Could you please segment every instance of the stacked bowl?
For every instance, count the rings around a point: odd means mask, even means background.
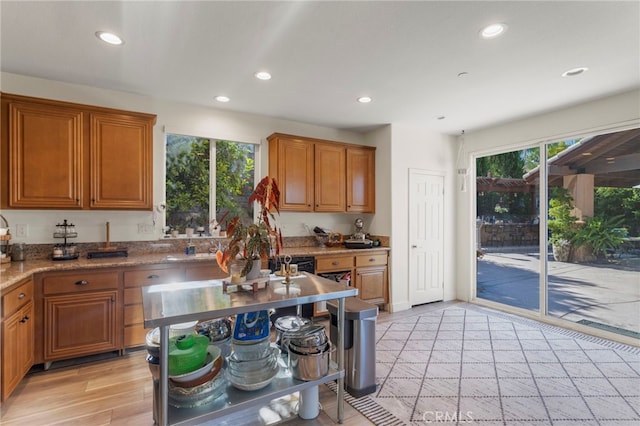
[[[168,402],[173,406],[180,408],[190,408],[205,404],[217,398],[224,392],[227,383],[224,374],[219,374],[222,370],[224,359],[221,348],[210,344],[208,337],[192,333],[182,334],[169,337],[169,346],[168,371],[169,375],[168,390]],[[147,360],[154,379],[154,419],[156,416],[157,382],[159,378],[159,354],[160,350],[159,337],[159,329],[155,329],[146,334],[146,346],[149,353]]]
[[[233,349],[231,354],[227,359],[227,379],[235,388],[246,391],[251,391],[261,389],[269,385],[279,371],[279,366],[278,362],[280,351],[277,347],[271,346],[269,336],[258,341],[246,342],[233,341],[232,345]]]

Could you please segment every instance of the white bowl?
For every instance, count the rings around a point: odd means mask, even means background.
[[[182,335],[191,334],[195,333],[195,328],[198,322],[194,320],[193,322],[189,322],[170,325],[169,337],[173,337]]]
[[[260,272],[260,277],[269,277],[272,272],[270,269],[261,269]]]

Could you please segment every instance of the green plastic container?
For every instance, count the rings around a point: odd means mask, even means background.
[[[207,336],[196,334],[188,334],[186,335],[176,336],[169,338],[168,368],[168,372],[170,376],[185,374],[197,370],[203,366],[206,358],[209,339]]]

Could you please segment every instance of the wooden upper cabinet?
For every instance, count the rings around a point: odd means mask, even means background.
[[[156,119],[155,115],[139,113],[2,93],[2,141],[0,152],[0,170],[3,182],[0,188],[1,206],[12,208],[71,209],[109,209],[152,210],[153,148],[153,127]]]
[[[90,118],[91,126],[90,148],[91,166],[91,190],[90,207],[94,209],[125,209],[148,210],[152,209],[152,177],[153,173],[152,160],[152,125],[149,120],[127,115],[104,114],[92,113]]]
[[[347,182],[346,197],[346,210],[350,212],[375,213],[375,150],[371,148],[348,147],[346,151],[346,178]]]
[[[15,208],[30,208],[47,207],[69,209],[78,209],[82,207],[82,199],[83,113],[78,109],[49,105],[40,105],[18,102],[8,104],[9,114],[9,173],[10,189],[9,206]]]
[[[341,212],[345,211],[345,191],[346,187],[345,182],[346,177],[345,172],[345,147],[340,145],[315,143],[315,206],[314,210],[317,212]]]
[[[280,191],[280,209],[284,211],[294,211],[305,212],[314,210],[314,146],[307,141],[293,137],[288,138],[275,134],[268,138],[269,142],[269,172],[271,176],[275,177]]]
[[[274,133],[267,138],[269,142],[269,174],[277,180],[281,195],[281,202],[280,206],[282,211],[317,212],[354,212],[373,213],[375,209],[375,148],[297,136]]]

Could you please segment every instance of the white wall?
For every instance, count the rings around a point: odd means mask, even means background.
[[[154,128],[154,206],[164,202],[164,132],[165,126],[174,131],[184,131],[208,137],[261,144],[260,174],[265,176],[268,171],[268,148],[266,137],[275,132],[294,134],[365,145],[372,144],[362,134],[262,116],[231,112],[213,108],[184,104],[128,93],[70,84],[7,73],[0,73],[0,90],[8,93],[157,114],[157,122]],[[152,224],[154,219],[153,212],[142,212],[18,210],[6,209],[2,212],[14,229],[16,224],[28,224],[30,237],[19,240],[29,243],[53,243],[52,233],[55,224],[66,218],[75,224],[79,234],[77,242],[105,241],[105,222],[110,220],[111,240],[117,241],[152,240],[161,236],[162,217],[155,216],[156,222],[154,235],[138,234],[138,224]],[[352,233],[355,216],[346,214],[306,214],[282,213],[280,220],[285,236],[308,234],[303,224],[325,226],[344,233]],[[386,230],[389,226],[377,225],[368,229],[372,233],[381,233],[377,228]],[[373,222],[373,215],[362,215],[366,225]]]
[[[533,145],[540,142],[561,140],[568,137],[592,135],[633,128],[640,126],[640,91],[636,90],[586,103],[576,106],[524,119],[466,134],[464,138],[461,167],[471,168],[473,155],[513,150]],[[470,300],[472,287],[475,283],[475,249],[473,243],[473,236],[475,232],[475,217],[474,204],[475,194],[470,185],[470,191],[456,193],[456,205],[455,226],[458,231],[456,235],[456,248],[453,256],[457,259],[454,280],[456,284],[456,298],[465,301]]]
[[[440,134],[427,129],[400,123],[391,125],[390,163],[391,188],[389,202],[391,209],[391,247],[392,259],[391,268],[392,284],[390,288],[390,310],[394,312],[410,308],[408,267],[409,249],[408,233],[409,169],[419,169],[443,173],[445,177],[444,211],[445,223],[444,236],[445,240],[444,255],[444,300],[455,299],[454,221],[448,219],[454,216],[455,209],[454,205],[455,197],[454,171],[458,144],[454,137]]]

